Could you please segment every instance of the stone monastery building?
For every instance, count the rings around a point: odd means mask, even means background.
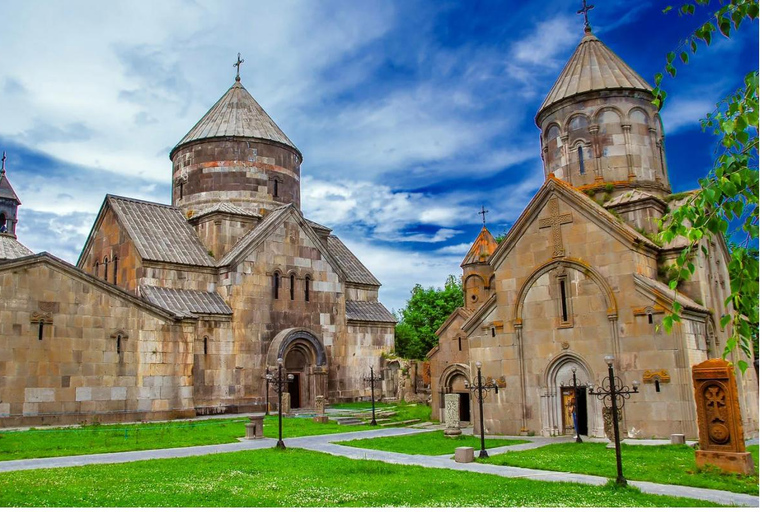
[[[498,395],[491,391],[485,400],[484,423],[488,434],[574,435],[574,425],[568,408],[574,396],[573,369],[577,378],[578,429],[582,435],[604,436],[603,403],[586,392],[586,382],[601,385],[609,372],[603,356],[613,355],[617,374],[628,385],[639,380],[639,393],[627,400],[622,427],[625,436],[666,438],[675,432],[698,438],[691,367],[711,357],[719,357],[731,331],[719,328],[721,316],[734,311],[724,309],[724,300],[730,293],[727,265],[729,255],[724,239],[704,240],[693,260],[697,270],[691,280],[681,283],[677,294],[669,289],[667,270],[686,243],[682,239],[663,246],[654,241],[659,218],[682,202],[689,193],[672,194],[665,158],[663,127],[648,83],[599,40],[586,24],[584,36],[537,113],[545,181],[501,243],[484,227],[462,263],[465,301],[438,330],[439,344],[430,352],[433,418],[442,418],[445,393],[459,393],[459,419],[471,421],[477,406],[464,384],[476,376],[476,362],[482,363],[483,376],[501,383]],[[736,371],[745,436],[750,437],[758,432],[758,398],[755,368],[751,364],[745,374]],[[682,320],[668,335],[659,324],[676,299],[682,306]]]
[[[173,166],[173,205],[107,195],[75,267],[47,253],[33,254],[15,238],[19,201],[3,170],[0,185],[0,297],[0,426],[30,424],[177,418],[217,412],[263,410],[266,396],[265,372],[282,359],[294,379],[289,386],[292,407],[309,407],[320,394],[330,401],[349,400],[365,395],[363,376],[369,365],[377,365],[381,354],[393,350],[395,319],[378,300],[379,282],[330,229],[304,218],[301,211],[300,177],[301,153],[243,86],[238,73],[237,81],[171,151]]]

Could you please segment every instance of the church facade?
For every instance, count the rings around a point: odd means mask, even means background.
[[[476,377],[476,364],[481,362],[483,375],[500,383],[498,394],[491,392],[484,401],[484,422],[487,434],[573,435],[576,427],[581,435],[604,436],[603,403],[588,393],[587,384],[602,385],[609,372],[604,356],[613,356],[616,373],[630,389],[636,380],[640,390],[626,401],[621,428],[625,436],[650,438],[682,433],[690,439],[698,437],[690,367],[722,353],[731,328],[721,329],[719,319],[734,312],[723,304],[730,292],[727,267],[729,255],[724,238],[702,241],[692,260],[697,272],[674,291],[668,287],[668,269],[686,242],[657,243],[658,219],[685,199],[687,193],[671,195],[661,119],[652,101],[651,87],[586,27],[585,34],[535,116],[540,135],[545,181],[499,245],[484,227],[462,264],[465,302],[438,331],[439,342],[429,355],[432,372],[433,418],[441,418],[444,393],[458,393],[473,416],[478,411],[464,384]],[[745,435],[754,435],[759,431],[756,371],[751,363],[745,374],[737,373]],[[682,305],[681,320],[668,334],[660,325],[675,300]],[[574,427],[570,405],[578,410],[578,425]]]
[[[366,394],[362,375],[394,346],[394,318],[378,300],[379,281],[330,229],[305,218],[301,211],[301,153],[240,83],[239,74],[234,84],[171,151],[173,204],[169,205],[109,195],[105,198],[76,266],[45,253],[33,254],[15,238],[18,200],[3,173],[0,189],[0,214],[7,232],[0,234],[0,426],[174,418],[213,413],[264,410],[267,393],[266,372],[276,370],[279,358],[294,377],[288,388],[292,407],[311,407],[318,395],[332,401],[353,400]],[[275,406],[277,399],[273,391],[268,399]]]

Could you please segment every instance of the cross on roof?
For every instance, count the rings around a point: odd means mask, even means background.
[[[591,32],[591,29],[588,18],[588,11],[594,9],[594,5],[587,5],[587,0],[582,0],[583,5],[581,10],[577,11],[577,14],[584,15],[584,29],[585,33]]]
[[[7,152],[3,151],[2,159],[2,167],[0,170],[0,172],[4,174],[6,170],[5,167],[5,162],[7,158],[6,153]]]
[[[237,68],[236,81],[239,82],[240,80],[240,65],[245,62],[244,61],[241,57],[240,51],[239,53],[238,51],[237,59],[236,63],[232,66]]]
[[[483,221],[483,225],[485,228],[486,222],[486,213],[490,212],[482,205],[480,213],[479,211],[478,214],[482,215]]]

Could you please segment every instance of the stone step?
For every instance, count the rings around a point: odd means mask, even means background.
[[[424,422],[417,424],[411,426],[414,428],[431,428],[436,426],[434,423],[430,422]]]
[[[357,418],[347,417],[345,418],[338,418],[334,420],[340,425],[360,425],[364,422]]]

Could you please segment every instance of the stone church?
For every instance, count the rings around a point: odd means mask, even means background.
[[[484,226],[462,263],[465,305],[457,309],[437,332],[439,343],[430,353],[434,419],[442,418],[445,393],[458,393],[460,419],[469,422],[477,411],[477,400],[471,397],[464,384],[476,376],[476,362],[482,363],[483,376],[499,382],[498,394],[491,391],[485,401],[484,422],[487,434],[574,435],[574,426],[568,408],[575,395],[580,435],[604,436],[602,402],[587,393],[587,383],[601,385],[609,370],[603,357],[613,355],[617,374],[629,386],[638,380],[640,392],[627,399],[621,426],[626,437],[666,437],[675,432],[698,438],[691,366],[722,353],[731,328],[720,329],[720,318],[733,310],[724,308],[724,300],[730,293],[727,266],[729,255],[724,238],[703,241],[694,256],[695,274],[674,292],[668,287],[668,269],[686,243],[681,239],[662,245],[656,241],[657,221],[692,193],[671,194],[661,118],[652,101],[652,87],[593,34],[587,23],[583,37],[535,116],[540,134],[544,182],[500,244]],[[745,374],[737,373],[745,435],[758,433],[758,398],[755,368],[751,364]],[[668,335],[660,324],[676,299],[682,306],[682,320]],[[573,389],[573,369],[579,382]]]
[[[370,365],[378,366],[381,354],[393,350],[395,319],[378,300],[379,281],[330,229],[303,217],[301,209],[301,152],[240,83],[239,72],[234,84],[172,150],[172,205],[107,195],[75,267],[48,253],[33,254],[16,239],[18,200],[3,169],[0,181],[0,390],[0,426],[175,418],[222,412],[264,410],[267,393],[265,372],[274,371],[280,357],[294,378],[288,389],[292,407],[311,407],[317,395],[332,401],[355,400],[366,393],[362,377]],[[275,392],[269,398],[275,408]]]

